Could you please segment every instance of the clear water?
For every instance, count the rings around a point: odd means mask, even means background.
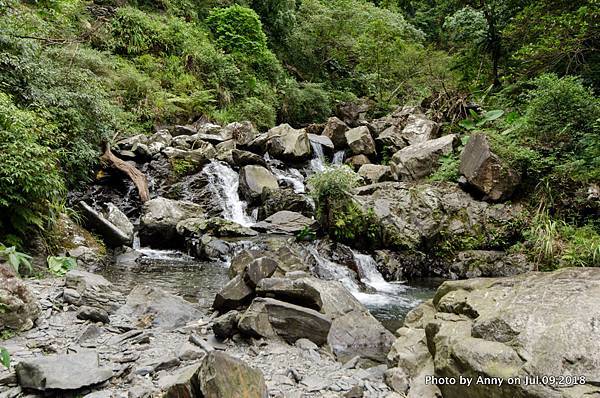
[[[332,164],[337,165],[342,165],[345,159],[345,151],[341,150],[343,151],[336,151],[333,157]]]
[[[312,151],[314,155],[310,162],[310,167],[312,171],[316,173],[319,172],[323,172],[325,168],[325,164],[326,160],[322,144],[315,142],[311,141],[310,143],[312,148]]]

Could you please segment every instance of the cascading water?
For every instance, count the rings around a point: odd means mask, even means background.
[[[311,170],[317,173],[324,171],[325,163],[326,161],[322,144],[312,141],[310,142],[314,156],[312,160],[311,158],[310,164]]]
[[[282,170],[276,167],[271,166],[271,170],[278,180],[288,184],[293,188],[294,192],[299,193],[305,193],[306,189],[304,183],[304,178],[302,174],[298,170],[294,168],[290,168],[286,170]]]
[[[235,222],[244,226],[249,226],[255,223],[255,220],[248,216],[246,212],[246,203],[240,200],[238,193],[239,179],[238,174],[226,164],[221,162],[213,160],[204,167],[202,171],[208,178],[210,187],[219,198],[219,203],[221,204],[224,218]]]
[[[345,151],[339,151],[335,152],[333,157],[332,164],[337,165],[342,165],[345,159]]]

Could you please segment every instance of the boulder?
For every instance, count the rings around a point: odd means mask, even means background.
[[[256,259],[255,259],[248,264],[243,275],[245,283],[252,288],[255,288],[260,281],[265,278],[268,278],[273,275],[275,271],[279,268],[279,263],[275,260],[271,258],[265,257],[261,257]]]
[[[289,234],[294,234],[307,229],[316,230],[318,226],[316,220],[306,217],[299,213],[291,211],[284,210],[276,213],[268,217],[264,220],[258,223],[253,225],[253,229],[262,232]]]
[[[371,315],[367,312],[361,311],[352,311],[333,320],[327,339],[328,344],[339,362],[345,362],[356,356],[379,363],[384,363],[392,345],[395,340],[393,335],[386,329]]]
[[[396,179],[407,181],[413,181],[421,179],[427,176],[437,169],[441,157],[449,155],[453,152],[453,146],[456,139],[456,135],[452,134],[440,138],[419,143],[404,148],[394,154],[391,161],[391,169]]]
[[[77,318],[83,320],[88,320],[92,322],[98,322],[107,324],[111,322],[110,321],[108,312],[101,308],[87,306],[83,306],[79,308],[76,314]]]
[[[277,158],[294,161],[300,161],[309,158],[311,153],[311,148],[308,136],[304,130],[296,130],[286,123],[269,129],[267,147],[269,154]]]
[[[484,199],[492,201],[501,201],[509,198],[517,187],[520,181],[520,176],[495,154],[491,151],[489,143],[485,134],[477,133],[471,136],[461,155],[460,166],[460,172],[466,179],[469,184],[485,195]]]
[[[237,275],[226,284],[216,295],[212,307],[218,311],[223,312],[236,309],[250,301],[254,295],[253,289],[246,284],[242,275]]]
[[[66,355],[51,355],[44,357],[24,360],[18,363],[15,367],[19,384],[22,388],[40,391],[52,391],[52,392],[76,390],[104,382],[112,377],[113,373],[111,369],[99,367],[98,353],[86,351],[74,354]]]
[[[239,191],[243,198],[250,203],[257,203],[260,199],[265,188],[273,190],[280,189],[276,177],[268,170],[262,166],[254,165],[249,165],[242,168],[239,175]]]
[[[388,153],[394,153],[403,148],[409,145],[403,134],[403,127],[394,125],[387,128],[380,133],[375,140],[377,148],[382,151],[384,150]]]
[[[358,173],[363,179],[363,180],[369,184],[392,180],[393,176],[391,171],[391,167],[386,165],[364,164],[359,168]]]
[[[206,234],[216,237],[249,237],[256,236],[257,232],[249,228],[243,226],[233,221],[224,219],[219,217],[213,217],[208,219],[202,218],[194,218],[186,219],[178,223],[176,229],[177,233],[182,236],[187,238],[194,237],[200,237]]]
[[[9,329],[18,332],[29,330],[34,326],[34,323],[41,314],[41,310],[36,297],[32,293],[23,281],[10,269],[8,264],[0,264],[0,330],[4,330]]]
[[[263,192],[261,200],[262,205],[259,209],[258,214],[258,219],[261,220],[271,216],[276,213],[285,210],[299,213],[308,217],[312,216],[313,212],[313,207],[305,195],[297,193],[292,188],[286,188],[277,190],[265,189]]]
[[[373,106],[374,102],[366,99],[360,99],[356,100],[339,104],[336,108],[336,116],[340,118],[343,122],[352,127],[355,127],[365,121],[366,114]]]
[[[134,226],[127,216],[121,211],[118,207],[111,203],[105,203],[105,218],[116,227],[126,235],[130,242],[133,242],[134,232]]]
[[[164,129],[160,129],[155,133],[148,138],[146,143],[148,150],[148,155],[152,156],[160,152],[164,149],[170,146],[172,141],[172,137],[168,130]]]
[[[595,319],[600,319],[600,309],[597,304],[600,294],[600,268],[565,268],[549,273],[532,272],[505,278],[483,278],[446,282],[439,288],[427,311],[419,308],[420,314],[409,315],[410,321],[405,328],[398,332],[402,338],[412,334],[421,338],[418,345],[427,347],[427,355],[411,356],[409,349],[415,344],[399,344],[390,358],[390,365],[411,369],[422,367],[430,360],[433,364],[432,374],[441,377],[457,378],[461,376],[475,380],[470,386],[437,384],[445,398],[514,397],[572,397],[600,395],[600,387],[596,381],[600,379],[600,342],[597,338]],[[573,375],[580,381],[559,387],[545,383],[528,383],[524,381],[548,375]],[[502,381],[501,386],[475,382],[478,377]],[[421,376],[417,375],[409,380],[410,392]],[[509,378],[520,383],[508,383]]]
[[[358,155],[369,155],[376,154],[376,150],[375,143],[368,129],[365,125],[360,127],[357,127],[350,130],[346,131],[345,136],[347,142],[353,154]]]
[[[242,275],[249,263],[258,258],[265,256],[267,252],[263,250],[252,250],[244,249],[239,252],[232,258],[231,263],[229,269],[229,277],[233,278],[238,275]]]
[[[179,297],[166,292],[160,289],[147,286],[136,286],[128,296],[126,304],[119,310],[119,314],[127,316],[140,323],[149,323],[154,327],[170,330],[176,329],[184,326],[189,322],[201,318],[201,313],[190,303]]]
[[[231,123],[225,126],[221,132],[222,137],[226,140],[232,139],[238,144],[242,146],[246,146],[259,135],[258,131],[256,129],[250,121],[244,121],[242,122],[237,122]]]
[[[366,164],[371,164],[371,162],[367,156],[360,154],[362,155],[357,155],[349,157],[344,163],[348,165],[354,169],[355,170],[360,169],[360,167]]]
[[[236,149],[232,149],[232,158],[233,164],[239,167],[250,165],[257,165],[267,167],[267,163],[264,158],[258,155],[251,152]]]
[[[230,398],[234,397],[255,398],[268,398],[268,393],[264,378],[260,371],[249,366],[239,360],[219,351],[212,351],[203,359],[198,374],[198,380],[200,388],[200,393],[198,396],[209,398]]]
[[[314,310],[269,298],[256,298],[240,318],[238,326],[241,331],[252,336],[270,338],[278,336],[291,344],[301,338],[306,338],[318,345],[324,345],[327,341],[327,335],[331,326],[331,321],[329,317]]]
[[[309,141],[313,143],[317,144],[330,149],[334,149],[334,145],[332,141],[329,137],[323,135],[309,134],[308,135]]]
[[[177,370],[172,374],[167,375],[159,379],[159,385],[165,393],[164,398],[193,398],[201,396],[198,383],[198,373],[200,368],[200,364],[193,364]]]
[[[201,206],[188,201],[178,201],[159,197],[146,202],[143,206],[142,215],[140,221],[140,244],[163,248],[174,247],[183,247],[183,239],[179,238],[176,228],[179,222],[192,218],[200,218],[204,212]]]
[[[347,142],[345,134],[350,128],[342,121],[336,117],[332,117],[328,119],[328,120],[322,133],[322,135],[330,139],[332,142],[335,148],[343,148],[347,146]]]
[[[406,125],[402,131],[401,135],[408,145],[413,145],[427,141],[435,138],[439,127],[437,123],[427,119],[423,115],[417,114],[412,114],[408,116]]]
[[[214,319],[212,329],[216,337],[223,339],[229,338],[233,336],[237,331],[237,325],[239,321],[240,315],[239,311],[232,310]]]
[[[197,129],[192,125],[175,125],[172,130],[171,134],[173,138],[180,136],[189,136],[197,133]]]
[[[79,206],[85,221],[86,226],[95,231],[102,237],[106,244],[112,247],[116,247],[124,245],[131,245],[133,241],[133,235],[129,236],[126,232],[122,230],[110,221],[102,214],[94,209],[86,203],[80,200]]]
[[[76,269],[72,269],[65,276],[65,287],[63,297],[67,303],[79,306],[85,306],[101,308],[112,314],[120,305],[122,298],[120,294],[114,291],[111,283],[102,276],[92,273]]]
[[[197,140],[191,145],[193,149],[187,150],[179,149],[171,147],[166,148],[162,151],[167,157],[171,163],[178,160],[182,160],[191,164],[198,168],[206,164],[216,156],[216,151],[213,145],[207,142],[201,140]]]
[[[480,277],[493,277],[512,276],[535,270],[536,265],[528,260],[524,254],[516,253],[510,254],[500,251],[473,250],[460,252],[454,262],[450,267],[451,276],[456,279],[462,279]]]

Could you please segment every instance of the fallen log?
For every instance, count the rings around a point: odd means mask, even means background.
[[[147,202],[150,198],[147,178],[144,173],[143,173],[134,166],[119,158],[113,154],[108,144],[104,144],[104,152],[100,159],[104,162],[127,175],[133,182],[137,189],[142,203]]]

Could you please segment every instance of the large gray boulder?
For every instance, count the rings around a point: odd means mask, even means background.
[[[287,124],[283,124],[269,129],[267,148],[271,156],[285,160],[298,161],[306,159],[311,156],[311,145],[307,133],[303,130],[298,130],[293,128]]]
[[[486,200],[495,201],[501,201],[509,198],[512,194],[520,181],[520,176],[495,154],[491,151],[489,143],[485,134],[477,133],[471,136],[461,155],[460,171],[470,185],[474,187],[484,195]]]
[[[159,197],[146,202],[143,206],[143,212],[140,221],[140,243],[143,245],[149,245],[153,247],[183,247],[183,240],[178,236],[176,228],[178,223],[184,220],[192,218],[201,218],[204,212],[202,207],[191,202],[173,200],[161,197]]]
[[[212,306],[214,309],[222,312],[236,309],[250,302],[254,295],[254,292],[252,288],[246,284],[242,275],[237,275],[226,284],[216,295]]]
[[[77,269],[72,269],[65,276],[65,287],[63,291],[63,300],[68,303],[79,306],[85,306],[101,308],[112,314],[121,304],[122,300],[121,294],[113,290],[112,284],[101,275],[88,272]]]
[[[353,154],[358,155],[371,155],[376,154],[376,150],[375,143],[368,128],[365,126],[361,126],[353,129],[349,130],[345,133],[345,137],[348,144]]]
[[[179,297],[166,292],[160,289],[147,286],[136,286],[128,296],[126,304],[119,310],[119,314],[127,316],[136,322],[150,322],[151,326],[170,330],[185,326],[189,322],[201,318],[201,313],[190,303]]]
[[[238,359],[230,356],[222,352],[212,351],[203,359],[198,373],[198,379],[200,392],[199,397],[214,398],[231,398],[235,397],[254,398],[268,398],[268,392],[262,372],[247,365]]]
[[[280,301],[268,298],[256,298],[240,318],[238,328],[245,333],[253,336],[271,338],[279,336],[292,345],[299,338],[306,338],[318,345],[326,344],[331,323],[331,319],[325,315],[311,309]]]
[[[216,237],[249,237],[256,236],[257,232],[249,228],[243,226],[233,221],[224,219],[219,217],[213,217],[208,219],[202,218],[194,218],[186,219],[178,223],[176,227],[177,233],[182,236],[188,238],[192,237],[199,238],[206,234]]]
[[[254,165],[249,165],[241,168],[239,175],[239,191],[243,198],[250,203],[255,203],[260,200],[265,189],[275,190],[280,189],[276,177],[268,170],[262,166]]]
[[[468,251],[460,252],[450,268],[451,275],[456,279],[462,279],[480,277],[497,277],[518,275],[535,269],[536,265],[528,260],[524,254],[516,253],[510,254],[500,251],[478,250],[470,250]]]
[[[213,145],[203,140],[198,139],[191,144],[192,149],[187,150],[168,147],[163,150],[164,155],[166,155],[170,162],[173,163],[179,160],[187,162],[198,168],[206,164],[216,156],[216,150]]]
[[[224,140],[228,140],[232,139],[238,144],[242,146],[246,146],[259,135],[259,133],[250,121],[244,121],[242,122],[235,122],[231,123],[224,127],[221,131],[221,135]]]
[[[261,220],[271,216],[276,213],[285,210],[299,213],[305,216],[310,217],[314,213],[313,206],[308,199],[307,196],[297,193],[291,188],[285,188],[276,190],[264,189],[261,200],[262,204],[258,212],[258,219]]]
[[[74,354],[66,355],[55,355],[25,360],[18,363],[15,368],[19,384],[22,388],[40,391],[51,391],[55,393],[62,391],[69,391],[76,390],[104,382],[113,376],[112,369],[99,367],[98,353],[87,351]]]
[[[398,332],[405,342],[397,342],[388,359],[389,365],[411,370],[423,367],[428,361],[432,361],[434,376],[453,378],[470,378],[474,381],[470,386],[437,383],[445,398],[513,397],[556,398],[600,396],[600,341],[597,337],[596,319],[600,319],[600,268],[566,268],[550,273],[534,272],[506,278],[492,278],[445,282],[438,290],[432,302],[422,305],[408,315],[405,327]],[[526,383],[526,380],[550,375],[575,377],[572,383]],[[499,380],[503,383],[494,385],[476,382],[478,377]],[[419,376],[411,377],[417,372],[410,372],[410,391]],[[415,335],[413,343],[407,343],[409,335]],[[415,356],[415,346],[419,347],[419,354]],[[429,355],[423,352],[424,344]]]
[[[336,148],[341,149],[347,146],[347,142],[345,134],[350,128],[342,121],[336,117],[332,117],[328,119],[328,120],[322,133],[322,135],[330,139],[335,147]]]
[[[362,177],[365,182],[369,184],[387,181],[389,181],[393,179],[392,171],[390,166],[384,165],[366,164],[359,167],[358,174]]]
[[[267,163],[264,158],[258,155],[248,151],[244,151],[236,149],[232,149],[231,153],[232,157],[232,161],[235,166],[241,167],[249,165],[257,165],[267,167]]]
[[[130,246],[133,241],[133,233],[129,234],[128,226],[124,228],[124,224],[119,227],[112,222],[103,214],[94,209],[85,202],[79,202],[79,206],[85,221],[86,226],[101,235],[106,244],[112,247],[118,247],[124,245]],[[115,221],[115,213],[113,209],[112,219]]]
[[[410,114],[408,118],[406,125],[402,131],[401,135],[408,145],[412,145],[427,141],[435,138],[439,127],[437,123],[427,119],[423,115],[417,114]]]
[[[0,330],[5,330],[9,329],[18,332],[29,330],[34,326],[34,323],[41,313],[40,307],[36,298],[23,281],[18,277],[14,273],[7,264],[0,264]]]
[[[282,210],[268,217],[264,220],[252,226],[252,228],[258,231],[263,232],[286,234],[294,234],[302,231],[308,229],[315,231],[317,228],[317,224],[316,220],[307,217],[299,213],[293,212],[294,211]]]
[[[111,203],[105,203],[105,216],[107,220],[115,226],[126,235],[130,242],[133,242],[134,234],[134,225],[124,213],[115,205]]]
[[[441,157],[449,155],[453,152],[453,146],[456,139],[456,135],[452,134],[440,138],[423,142],[405,147],[394,154],[391,161],[391,170],[397,180],[412,181],[421,179],[427,176],[437,169]]]

